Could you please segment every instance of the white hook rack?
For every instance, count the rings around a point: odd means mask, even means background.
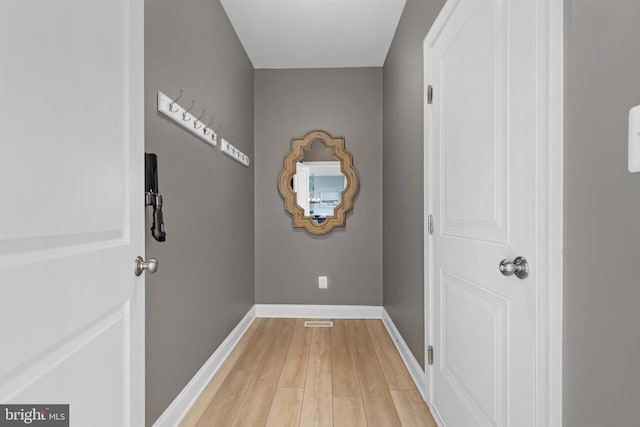
[[[216,146],[218,137],[215,131],[214,131],[205,125],[189,112],[163,93],[158,90],[157,97],[157,110],[175,122],[212,146]]]
[[[221,138],[221,150],[226,154],[237,161],[244,165],[248,167],[250,164],[250,160],[248,156],[243,153],[223,138]]]

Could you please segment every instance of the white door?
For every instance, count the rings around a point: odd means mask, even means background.
[[[536,161],[538,90],[536,31],[537,0],[450,0],[425,40],[425,83],[433,88],[432,104],[426,106],[427,127],[428,213],[433,215],[433,233],[429,239],[428,279],[430,283],[431,337],[434,353],[433,364],[428,373],[432,409],[447,427],[499,426],[525,427],[537,425],[536,341],[537,291],[539,285],[536,233],[537,217]],[[526,257],[530,270],[528,277],[504,276],[499,270],[500,260],[519,257]]]
[[[310,197],[309,190],[309,169],[307,165],[298,161],[296,164],[296,173],[294,176],[293,185],[294,183],[294,191],[297,195],[297,201],[298,205],[304,209],[304,215],[309,217],[310,213],[309,198]]]
[[[70,404],[70,426],[144,426],[144,277],[134,277],[134,257],[144,255],[143,138],[143,2],[139,0],[1,0],[0,11],[0,267],[0,404]]]

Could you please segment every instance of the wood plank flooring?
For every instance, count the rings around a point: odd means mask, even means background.
[[[334,320],[333,328],[305,328],[303,319],[260,319],[255,320],[241,340],[181,423],[180,427],[272,426],[277,427],[297,426],[358,427],[374,426],[389,427],[398,426],[437,427],[412,380],[381,320]]]

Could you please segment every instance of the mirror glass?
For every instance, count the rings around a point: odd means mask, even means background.
[[[316,225],[323,222],[330,216],[335,216],[335,210],[342,200],[342,192],[346,186],[346,178],[340,169],[340,162],[333,155],[331,148],[327,148],[321,140],[317,140],[312,143],[311,148],[303,151],[304,155],[302,159],[296,163],[296,172],[292,181],[293,189],[296,194],[296,201],[299,206],[304,209],[304,217],[310,217]]]

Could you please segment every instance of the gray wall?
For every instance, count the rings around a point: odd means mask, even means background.
[[[336,304],[381,305],[382,301],[382,70],[378,68],[350,69],[255,70],[255,151],[257,160],[255,168],[255,242],[256,255],[255,286],[256,303]],[[292,138],[302,136],[312,129],[323,129],[333,135],[345,137],[346,148],[352,153],[360,179],[360,190],[355,200],[354,210],[348,215],[346,228],[336,228],[328,235],[314,236],[301,229],[293,229],[291,217],[284,209],[284,202],[277,189],[277,179]],[[317,279],[319,275],[328,275],[328,289],[318,290]]]
[[[423,198],[423,41],[434,20],[444,4],[444,0],[408,0],[385,63],[383,80],[384,90],[383,190],[384,194],[383,216],[384,264],[384,306],[418,361],[424,365],[424,327]]]
[[[628,109],[640,103],[640,2],[633,0],[606,2],[595,0],[565,0],[565,110],[564,263],[564,425],[568,427],[597,426],[638,426],[638,389],[640,385],[640,281],[636,267],[640,258],[640,174],[627,173],[627,141]]]
[[[254,303],[253,168],[246,168],[159,115],[155,108],[155,94],[159,89],[172,97],[184,88],[181,105],[188,106],[193,97],[197,102],[194,112],[198,115],[203,107],[223,126],[222,133],[253,158],[253,69],[218,0],[190,0],[177,2],[170,0],[146,1],[145,21],[146,151],[157,153],[159,158],[159,185],[164,198],[167,241],[159,244],[147,236],[146,254],[160,261],[159,271],[154,275],[147,275],[146,362],[147,424],[151,424],[164,410]]]

